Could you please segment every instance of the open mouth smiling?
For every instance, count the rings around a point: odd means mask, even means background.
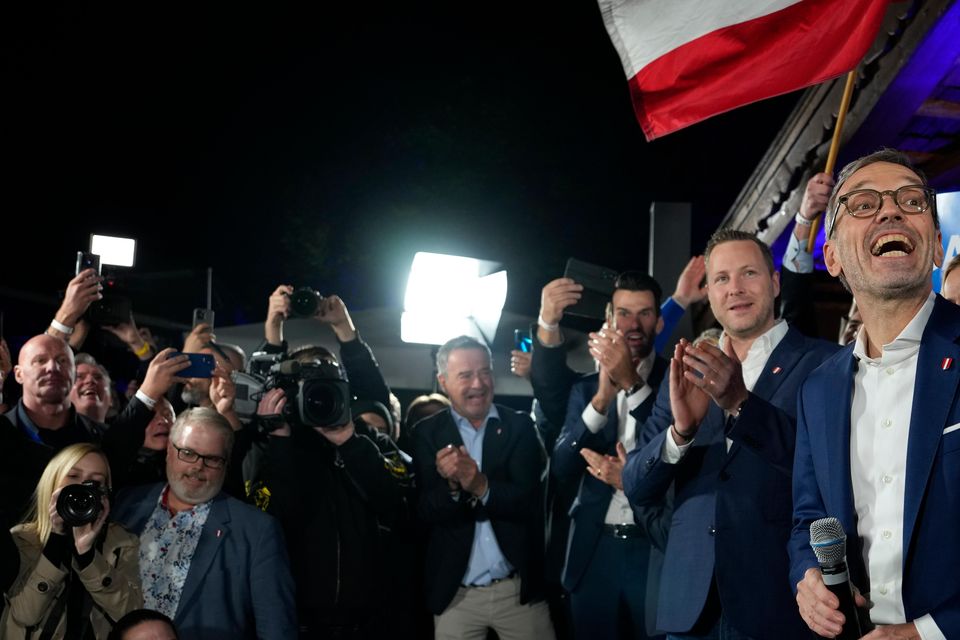
[[[897,233],[883,235],[875,241],[871,249],[871,254],[876,257],[899,257],[911,254],[914,250],[914,246],[911,240],[907,236]]]

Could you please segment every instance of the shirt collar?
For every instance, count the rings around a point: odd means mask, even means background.
[[[656,357],[656,353],[652,348],[650,353],[638,363],[636,370],[641,379],[646,382],[652,371]]]
[[[39,430],[29,417],[25,409],[22,398],[18,400],[17,409],[17,416],[18,422],[28,437],[37,442],[42,442],[39,436]]]
[[[776,321],[773,326],[754,340],[746,356],[745,361],[753,361],[754,359],[762,356],[764,362],[787,334],[789,330],[789,326],[783,319]],[[723,351],[727,335],[724,331],[719,340],[719,348]]]
[[[170,486],[168,482],[164,487],[158,499],[158,504],[171,518],[180,514],[192,514],[197,512],[198,508],[212,503],[212,499],[203,503],[192,505],[191,508],[182,510],[175,513],[173,511],[170,507],[168,498],[170,490]]]
[[[466,418],[458,413],[451,407],[450,412],[458,428],[470,427],[472,429],[474,428],[471,422]],[[483,429],[488,424],[491,419],[495,419],[499,420],[500,417],[495,404],[492,403],[483,423],[479,429]]]
[[[41,437],[39,428],[30,418],[24,404],[22,396],[18,401],[16,409],[18,422],[25,435],[35,442],[42,444],[46,444]],[[61,429],[68,430],[76,426],[80,426],[86,432],[87,430],[80,421],[79,416],[73,407],[70,407],[68,421]]]
[[[866,327],[862,327],[858,333],[853,352],[854,356],[859,360],[867,362],[883,362],[887,364],[894,364],[912,356],[919,348],[924,330],[933,310],[936,295],[931,290],[927,299],[911,320],[894,340],[882,346],[882,352],[880,358],[871,358],[867,356],[867,336]]]

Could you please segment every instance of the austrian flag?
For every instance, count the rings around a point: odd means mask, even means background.
[[[604,22],[627,75],[635,112],[648,141],[702,120],[749,103],[809,86],[848,72],[859,63],[877,35],[889,0],[599,0]]]

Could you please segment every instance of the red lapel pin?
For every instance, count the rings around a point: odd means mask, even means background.
[[[782,370],[783,369],[779,366],[775,366],[772,370],[772,373],[775,374],[779,374]]]
[[[951,368],[953,361],[953,357],[945,357],[941,364],[942,371],[946,371]]]

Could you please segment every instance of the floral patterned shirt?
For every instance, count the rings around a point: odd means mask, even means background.
[[[211,502],[204,503],[187,510],[173,514],[167,505],[168,485],[161,493],[156,507],[148,520],[140,537],[139,567],[143,591],[144,607],[160,612],[174,620],[178,607],[180,598],[200,536],[211,509]]]

